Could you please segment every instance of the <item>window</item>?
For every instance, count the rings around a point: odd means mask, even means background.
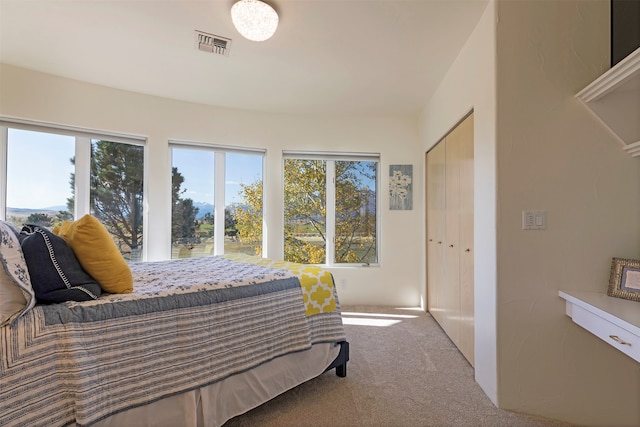
[[[373,264],[378,262],[377,239],[377,182],[379,158],[377,155],[355,155],[294,153],[285,153],[284,166],[284,248],[285,260],[294,262],[331,265],[342,264]]]
[[[254,154],[236,153],[225,153],[226,162],[225,169],[225,230],[224,253],[245,253],[251,255],[262,255],[263,226],[263,154],[258,155]]]
[[[197,145],[172,141],[171,145],[172,161],[172,258],[185,258],[227,253],[244,253],[259,256],[262,252],[262,201],[263,163],[264,151],[229,147]],[[223,217],[223,221],[216,220]]]
[[[97,217],[109,231],[126,260],[138,260],[142,259],[143,199],[143,139],[112,135],[97,134],[79,129],[10,122],[0,122],[0,162],[7,165],[6,172],[0,176],[0,216],[18,227],[29,223],[51,228],[63,221],[76,219],[88,213]]]
[[[71,161],[75,154],[75,137],[16,129],[8,129],[7,148],[7,175],[5,220],[19,227],[28,223],[50,228],[61,221],[73,219],[73,189],[69,181],[74,172],[74,167]]]
[[[107,227],[125,258],[134,261],[142,260],[143,236],[143,201],[144,151],[142,146],[94,139],[91,142],[90,181],[90,213],[95,216]]]

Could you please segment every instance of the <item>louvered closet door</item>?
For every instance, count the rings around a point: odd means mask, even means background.
[[[427,306],[430,313],[441,325],[444,321],[445,310],[444,306],[445,268],[444,249],[446,218],[445,213],[446,209],[445,190],[445,144],[442,140],[426,155],[427,171],[426,177],[427,201]]]

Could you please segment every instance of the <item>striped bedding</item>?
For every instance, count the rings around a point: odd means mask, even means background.
[[[293,272],[217,257],[187,259],[131,264],[135,286],[132,294],[106,294],[94,301],[36,306],[10,326],[0,327],[0,426],[40,426],[89,425],[110,415],[210,384],[283,355],[308,349],[315,343],[344,341],[345,337],[334,287],[335,310],[307,316],[299,280]]]

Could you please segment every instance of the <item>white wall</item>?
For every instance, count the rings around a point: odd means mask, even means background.
[[[91,129],[147,136],[146,189],[145,199],[146,217],[145,247],[150,261],[170,258],[170,159],[167,140],[173,139],[262,148],[267,148],[267,165],[265,173],[268,195],[264,204],[269,218],[267,255],[276,259],[282,256],[282,167],[281,154],[283,150],[349,151],[378,152],[381,156],[380,197],[381,201],[380,267],[337,268],[332,271],[339,283],[346,282],[345,286],[338,287],[341,304],[377,304],[415,307],[420,304],[419,282],[422,269],[421,240],[417,238],[421,225],[422,187],[420,180],[415,180],[414,210],[408,211],[389,211],[388,206],[388,173],[390,164],[413,164],[417,175],[421,170],[417,118],[392,117],[310,117],[291,115],[277,115],[204,106],[116,90],[17,68],[6,64],[0,66],[0,116],[32,120]]]
[[[574,96],[609,67],[609,1],[562,0],[564,1],[530,1],[500,1],[497,31],[498,147],[498,317],[499,402],[501,406],[591,425],[640,425],[640,370],[637,363],[572,323],[564,313],[564,301],[557,297],[559,288],[606,292],[612,256],[638,258],[640,254],[639,210],[640,200],[639,162],[623,152],[619,144]],[[547,231],[521,231],[521,213],[522,209],[545,209],[548,216]]]
[[[518,1],[499,0],[492,2],[468,45],[448,74],[436,96],[428,104],[422,120],[422,145],[426,151],[472,106],[475,110],[476,296],[476,379],[491,398],[502,408],[564,420],[583,425],[640,425],[640,369],[637,363],[571,322],[564,312],[564,301],[557,296],[560,288],[606,292],[612,256],[640,258],[640,188],[638,159],[632,159],[573,95],[608,68],[609,52],[609,4],[608,0]],[[546,231],[521,231],[521,210],[545,209],[549,218]],[[494,329],[498,333],[493,338],[485,333]]]
[[[496,301],[496,149],[495,29],[495,4],[490,2],[477,26],[445,78],[425,108],[421,124],[421,134],[423,150],[428,151],[471,110],[474,109],[474,188],[475,216],[474,220],[475,318],[475,379],[493,402],[497,404]],[[426,291],[425,285],[422,289],[423,295]]]

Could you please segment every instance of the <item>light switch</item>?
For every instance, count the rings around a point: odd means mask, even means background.
[[[542,210],[526,210],[522,212],[522,230],[541,230],[546,229],[546,211]]]

